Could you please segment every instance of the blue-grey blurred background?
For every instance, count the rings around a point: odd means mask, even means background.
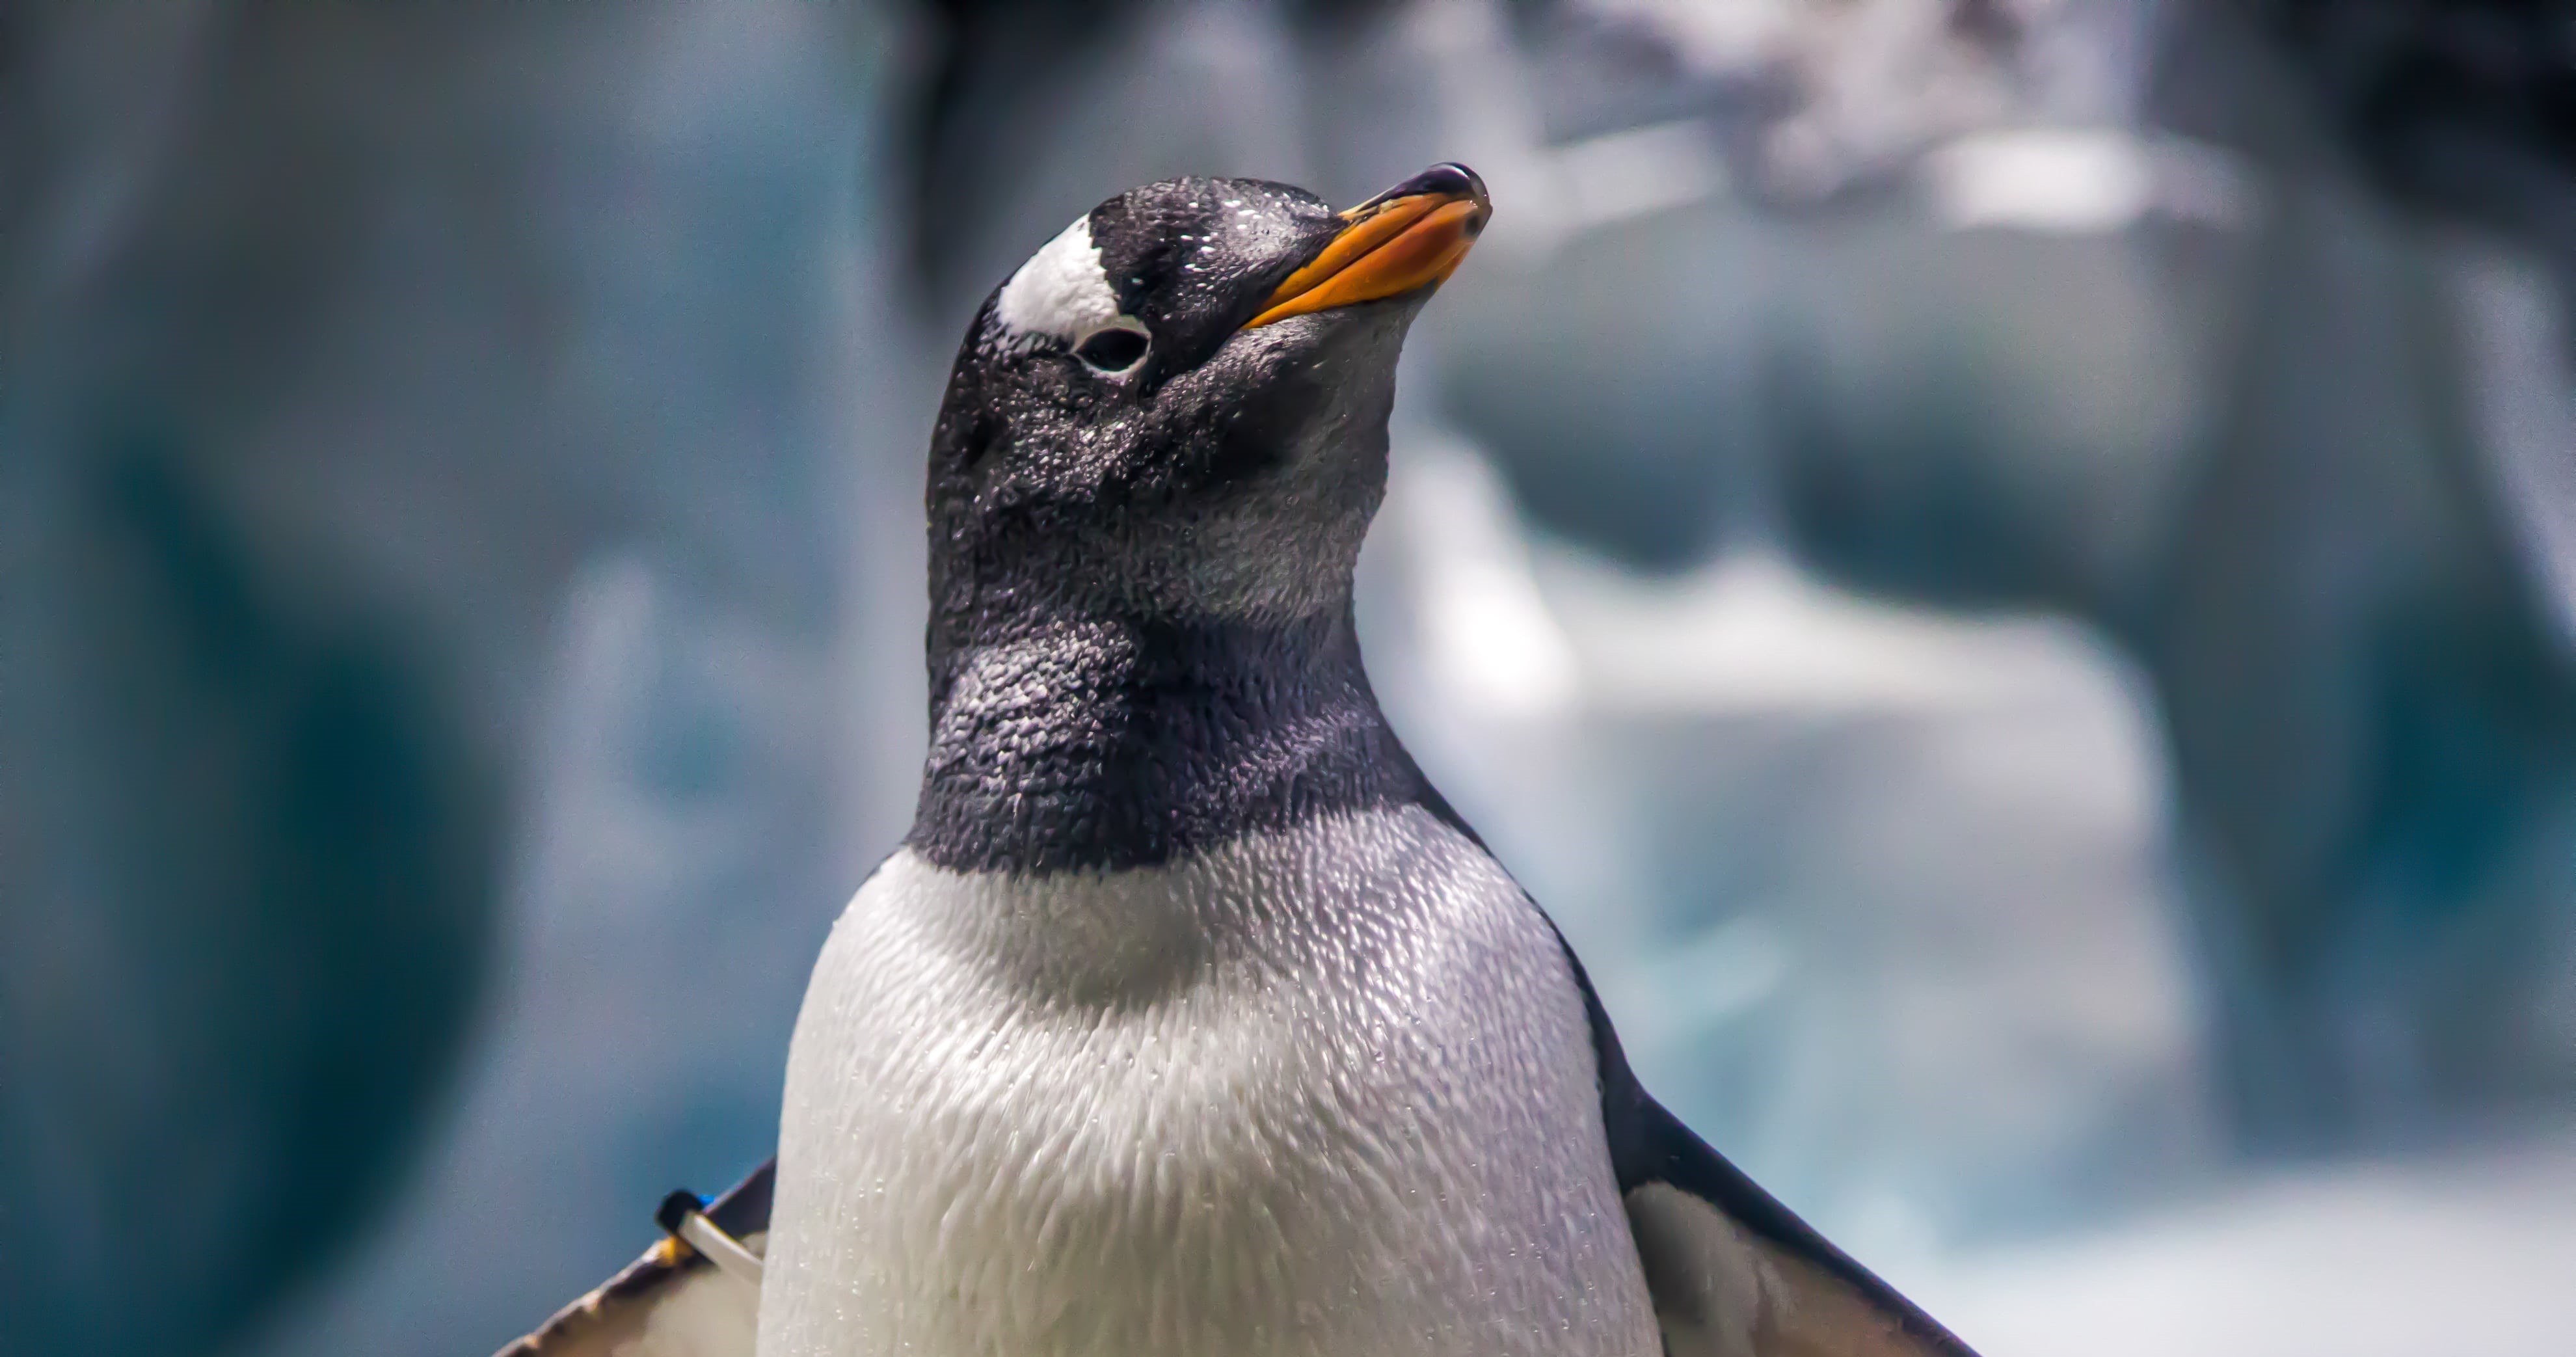
[[[636,1253],[668,1188],[718,1189],[769,1151],[786,1033],[824,928],[908,819],[921,734],[919,469],[946,360],[981,294],[1065,221],[1121,187],[1182,171],[1278,177],[1351,201],[1437,158],[1471,162],[1493,185],[1497,225],[1418,330],[1404,378],[1393,490],[1364,565],[1365,641],[1398,728],[1585,953],[1647,1081],[1716,1143],[1994,1356],[2563,1357],[2576,1323],[2576,60],[2576,5],[2551,0],[954,0],[406,6],[0,0],[0,1352],[78,1357],[480,1357]]]

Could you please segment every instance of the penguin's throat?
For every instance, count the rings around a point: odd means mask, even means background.
[[[1367,684],[1349,614],[1341,612],[1288,623],[1065,618],[1016,627],[1006,636],[935,647],[930,748],[910,847],[937,864],[956,870],[1046,871],[1155,865],[1253,832],[1288,828],[1320,815],[1417,797],[1421,780],[1384,722]]]

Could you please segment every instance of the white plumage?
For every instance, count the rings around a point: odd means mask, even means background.
[[[1015,271],[996,296],[994,318],[1007,333],[1022,340],[1049,336],[1071,343],[1120,319],[1120,306],[1108,279],[1086,215],[1074,221]]]
[[[863,887],[822,952],[791,1051],[759,1351],[808,1357],[1240,1355],[1649,1357],[1661,1344],[1603,1138],[1593,1052],[1581,994],[1553,930],[1489,857],[1426,810],[1410,806],[1323,819],[1284,833],[1255,835],[1162,868],[1033,876],[948,873],[902,852]]]

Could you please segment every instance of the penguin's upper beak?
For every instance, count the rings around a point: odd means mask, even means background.
[[[1441,283],[1457,268],[1490,218],[1491,206],[1483,180],[1464,165],[1443,162],[1338,215],[1344,224],[1315,259],[1294,272],[1268,297],[1262,310],[1243,328],[1254,328],[1293,316],[1396,296]]]

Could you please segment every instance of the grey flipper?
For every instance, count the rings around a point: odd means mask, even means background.
[[[1583,998],[1593,1039],[1610,1155],[1669,1357],[1978,1357],[1972,1348],[1790,1211],[1656,1101],[1637,1079],[1586,969],[1542,906],[1524,896],[1555,933]],[[1446,799],[1424,782],[1419,793],[1425,807],[1490,855],[1491,849]]]
[[[1965,1343],[1802,1221],[1660,1105],[1638,1082],[1583,966],[1568,947],[1566,954],[1585,997],[1594,1039],[1610,1152],[1669,1357],[1976,1357]]]
[[[756,1339],[757,1291],[750,1283],[722,1271],[675,1234],[668,1234],[635,1262],[546,1321],[538,1330],[502,1348],[496,1357],[751,1357]],[[704,1209],[715,1226],[756,1254],[764,1250],[770,1218],[775,1166],[773,1159]]]

